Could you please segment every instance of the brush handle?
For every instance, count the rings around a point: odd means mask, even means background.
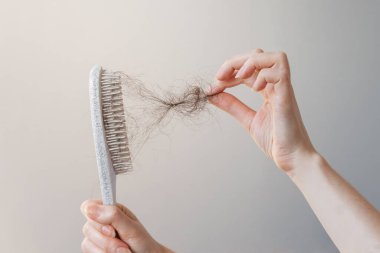
[[[96,157],[97,161],[99,178],[102,197],[103,205],[116,205],[116,176],[112,165],[110,156],[106,142],[101,105],[100,80],[102,69],[99,65],[93,67],[90,73],[90,100],[93,134],[95,145]]]

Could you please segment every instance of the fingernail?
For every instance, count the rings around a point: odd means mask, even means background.
[[[85,211],[88,217],[92,219],[96,219],[99,215],[99,208],[95,205],[90,205],[86,207]]]
[[[115,230],[111,228],[111,227],[107,225],[108,226],[102,226],[101,230],[104,235],[111,237],[115,237]]]
[[[130,253],[130,250],[126,248],[122,247],[118,247],[120,248],[117,248],[116,253]]]
[[[240,69],[239,70],[235,75],[235,79],[237,79],[241,78],[242,74],[244,74],[245,70],[246,72],[247,66],[245,65]]]
[[[242,73],[242,69],[240,69],[235,75],[235,79],[239,79]]]

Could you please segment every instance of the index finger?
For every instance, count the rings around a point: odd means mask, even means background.
[[[230,79],[234,77],[236,73],[234,73],[242,67],[245,62],[250,56],[250,54],[246,54],[242,55],[239,55],[225,61],[222,65],[217,72],[216,77],[218,80],[225,81]]]
[[[216,75],[217,80],[221,80],[225,81],[230,79],[234,77],[239,69],[243,66],[245,62],[249,59],[252,54],[257,54],[265,52],[261,48],[257,48],[250,53],[239,55],[225,61],[218,71]]]
[[[217,82],[211,85],[208,92],[209,95],[216,94],[228,88],[244,83],[244,79],[236,77],[236,70],[240,69],[244,72],[249,72],[253,73],[253,69],[260,70],[266,68],[270,68],[274,66],[278,60],[277,54],[272,52],[257,52],[246,55],[235,57],[225,62],[216,74]],[[244,76],[244,78],[249,78],[249,76]]]

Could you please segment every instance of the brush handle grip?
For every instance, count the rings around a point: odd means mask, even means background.
[[[109,151],[106,142],[101,105],[100,80],[102,68],[100,66],[96,66],[91,69],[90,75],[90,101],[92,124],[96,155],[100,185],[103,203],[105,205],[115,205],[116,201],[116,176],[113,168]]]
[[[105,157],[99,156],[97,155],[98,170],[100,186],[102,198],[102,201],[104,205],[115,205],[116,203],[116,176],[114,172],[113,174],[113,169],[110,161],[108,161],[108,156],[103,156]],[[107,169],[107,167],[109,168],[111,169]]]

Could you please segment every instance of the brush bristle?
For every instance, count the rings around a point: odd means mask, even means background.
[[[115,174],[122,174],[132,169],[132,165],[130,152],[128,144],[127,130],[123,101],[122,76],[117,72],[113,72],[105,70],[102,70],[100,82],[101,84],[101,92],[102,112],[105,131],[105,136]]]

